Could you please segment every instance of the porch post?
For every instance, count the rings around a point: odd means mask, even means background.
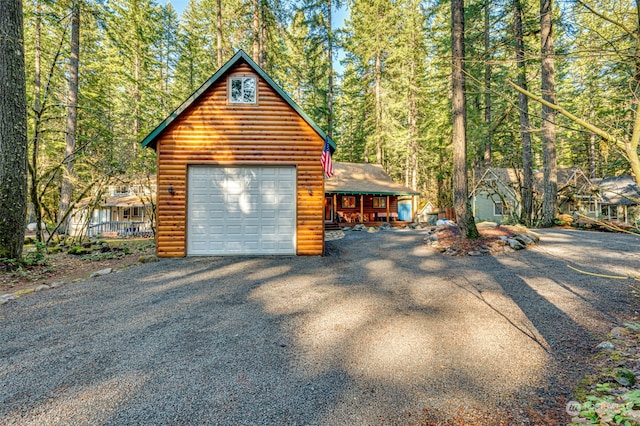
[[[360,222],[363,222],[364,220],[364,216],[363,218],[364,212],[364,196],[362,193],[360,196]]]
[[[386,222],[390,222],[390,197],[388,194],[386,197]]]
[[[337,194],[334,193],[333,196],[333,221],[338,222],[339,222],[337,219],[338,216],[337,211]]]

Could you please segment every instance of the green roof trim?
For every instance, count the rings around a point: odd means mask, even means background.
[[[150,133],[141,142],[142,147],[150,147],[155,149],[157,137],[169,126],[188,108],[196,101],[240,60],[243,60],[283,98],[318,134],[324,140],[328,140],[331,148],[332,152],[336,150],[337,146],[335,142],[302,110],[292,98],[259,67],[243,50],[240,50],[228,61],[211,77],[204,83]]]

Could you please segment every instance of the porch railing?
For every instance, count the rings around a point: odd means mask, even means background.
[[[139,222],[104,222],[99,224],[89,225],[87,232],[87,236],[92,237],[106,233],[117,233],[117,236],[124,237],[148,237],[153,235],[150,222],[145,222],[141,221]]]

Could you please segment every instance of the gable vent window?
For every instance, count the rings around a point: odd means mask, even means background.
[[[229,99],[230,103],[255,104],[257,99],[256,92],[257,88],[256,79],[253,77],[232,77],[230,80],[230,88]]]

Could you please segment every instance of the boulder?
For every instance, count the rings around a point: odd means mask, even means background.
[[[507,242],[512,249],[516,250],[520,250],[525,248],[525,245],[523,244],[519,241],[513,238],[509,238],[508,240],[507,238]]]
[[[111,273],[112,272],[112,268],[106,268],[92,273],[90,276],[90,278],[106,275]]]
[[[597,350],[610,351],[616,350],[614,344],[608,341],[604,341],[599,344],[596,347]]]
[[[512,237],[515,239],[526,246],[535,244],[534,240],[530,238],[527,235],[519,233],[517,234],[516,234]]]
[[[366,231],[367,229],[367,227],[363,224],[358,224],[352,227],[352,231]]]
[[[4,295],[0,295],[0,305],[2,305],[8,302],[8,301],[17,299],[17,297],[15,295],[11,294],[2,294]]]
[[[497,223],[493,222],[485,221],[484,222],[480,222],[476,224],[477,229],[480,230],[489,229],[493,229],[497,227],[498,226]]]
[[[43,284],[35,287],[35,292],[39,292],[41,291],[50,289],[51,287],[47,285]]]
[[[384,222],[379,226],[380,230],[387,230],[391,229],[391,224],[387,222]]]

